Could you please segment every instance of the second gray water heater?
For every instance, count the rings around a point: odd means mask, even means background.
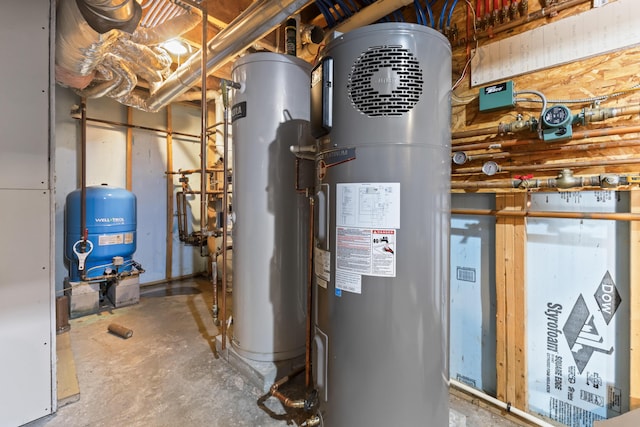
[[[234,91],[232,112],[233,130],[233,247],[234,294],[233,299],[234,325],[232,347],[243,357],[260,361],[278,361],[302,355],[305,351],[307,260],[307,240],[309,223],[307,198],[296,191],[295,158],[288,147],[309,139],[309,97],[310,65],[295,57],[272,53],[254,53],[242,57],[234,64],[232,72],[233,80],[241,84],[241,89]]]

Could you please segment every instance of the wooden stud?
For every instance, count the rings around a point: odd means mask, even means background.
[[[514,372],[513,381],[515,385],[514,403],[516,407],[526,410],[528,401],[527,386],[526,343],[526,230],[526,219],[522,217],[514,217],[514,254],[513,271],[514,275],[513,286],[513,304],[511,305],[512,323],[515,339],[513,343],[513,358],[508,362],[514,366]],[[515,194],[514,206],[525,210],[528,202],[528,194],[524,193]]]
[[[496,360],[497,382],[497,398],[503,401],[507,400],[507,379],[506,328],[506,284],[507,280],[504,254],[506,253],[505,241],[506,231],[506,223],[510,218],[505,217],[501,218],[496,218],[496,234],[495,238],[496,246]],[[507,208],[507,194],[498,194],[496,197],[496,210],[503,210]]]
[[[525,247],[526,243],[525,218],[518,216],[497,217],[496,224],[496,347],[497,393],[498,399],[508,402],[519,408],[526,409],[527,403],[525,321],[526,310],[525,301]],[[497,194],[496,199],[496,210],[522,211],[526,203],[526,193],[513,193],[511,194]]]

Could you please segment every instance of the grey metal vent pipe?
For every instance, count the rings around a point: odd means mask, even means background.
[[[210,74],[222,66],[226,60],[238,54],[244,49],[266,34],[273,28],[311,1],[309,0],[257,0],[235,19],[230,24],[206,44],[208,59],[206,73]],[[168,78],[150,97],[147,102],[148,110],[156,111],[174,100],[180,95],[189,89],[200,78],[202,71],[200,58],[202,54],[198,52],[193,55]]]

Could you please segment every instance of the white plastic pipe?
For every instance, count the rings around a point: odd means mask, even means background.
[[[360,27],[371,24],[388,15],[394,11],[407,5],[414,2],[412,0],[378,0],[378,1],[364,8],[334,28],[335,32],[345,33]]]
[[[555,426],[545,421],[526,412],[512,406],[489,395],[455,380],[451,379],[449,384],[463,391],[473,395],[507,411],[538,426],[547,427],[555,427]]]

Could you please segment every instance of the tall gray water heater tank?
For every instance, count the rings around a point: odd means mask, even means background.
[[[310,65],[294,57],[272,53],[256,53],[242,57],[233,65],[232,78],[243,86],[234,92],[232,109],[233,153],[233,238],[234,254],[233,258],[234,284],[233,306],[234,322],[232,346],[242,356],[257,361],[275,361],[293,358],[305,352],[306,291],[309,217],[307,198],[296,191],[295,158],[288,148],[309,137],[309,105]]]
[[[432,29],[414,24],[386,23],[364,27],[339,36],[328,44],[311,76],[312,132],[318,139],[317,174],[317,221],[315,225],[315,295],[313,355],[314,377],[320,404],[319,414],[325,427],[360,426],[448,426],[448,265],[449,261],[451,48],[446,38]]]

